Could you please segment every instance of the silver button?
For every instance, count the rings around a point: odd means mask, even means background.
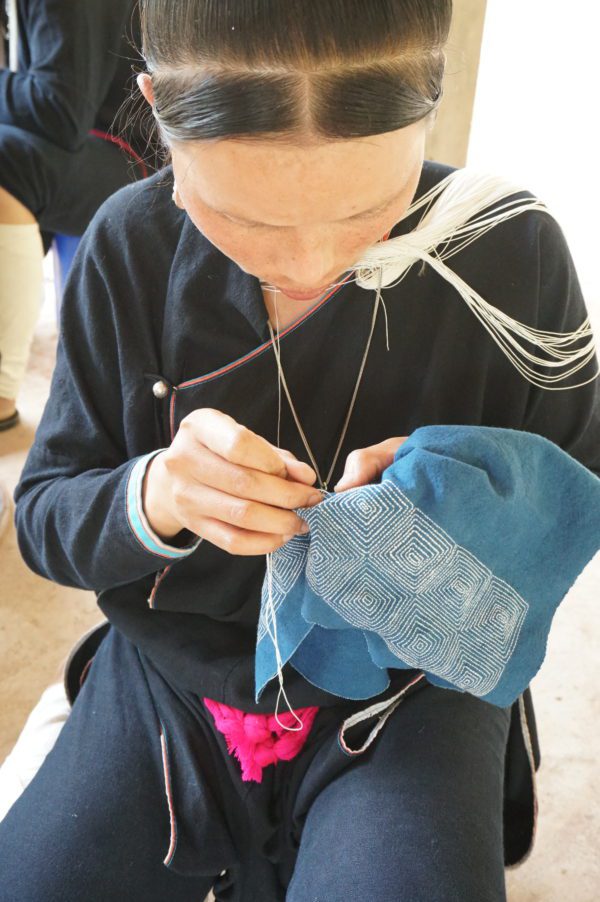
[[[169,392],[168,385],[164,381],[160,380],[155,383],[152,388],[153,395],[158,399],[162,399],[166,398]]]
[[[223,870],[220,872],[220,876],[225,876],[227,874],[227,870]]]

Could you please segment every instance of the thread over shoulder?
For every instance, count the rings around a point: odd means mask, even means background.
[[[575,385],[557,385],[584,367],[593,359],[596,352],[596,342],[588,316],[573,332],[560,333],[540,330],[514,319],[489,303],[471,286],[466,283],[446,262],[497,225],[529,211],[537,211],[552,215],[545,204],[524,189],[498,176],[477,173],[467,168],[455,171],[433,187],[408,209],[403,219],[423,208],[424,213],[417,227],[408,233],[371,246],[355,265],[356,283],[365,289],[377,289],[380,277],[382,287],[391,287],[400,283],[414,263],[421,261],[426,263],[455,288],[517,370],[532,384],[548,390],[566,390],[583,386],[597,378],[600,370],[586,380]],[[531,354],[519,339],[539,348],[547,357]],[[547,368],[557,371],[549,374],[543,372]]]

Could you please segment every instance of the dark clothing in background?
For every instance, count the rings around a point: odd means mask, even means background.
[[[132,0],[18,0],[19,39],[19,71],[0,68],[0,184],[33,213],[43,231],[81,235],[100,204],[117,189],[142,175],[142,167],[132,156],[116,145],[89,135],[92,129],[109,132],[121,107],[135,85],[133,67],[142,63],[132,41],[140,37]],[[139,127],[134,124],[123,135],[137,154],[143,156],[147,150]]]
[[[78,151],[91,129],[110,130],[115,114],[124,100],[124,91],[133,85],[133,63],[140,63],[140,57],[127,36],[136,34],[133,16],[134,2],[126,0],[18,0],[19,35],[19,71],[0,70],[0,123],[24,129],[49,141],[66,151]]]
[[[0,125],[0,184],[32,212],[44,234],[46,250],[53,234],[82,235],[95,212],[109,196],[140,175],[138,167],[123,150],[99,137],[89,136],[76,152],[68,152],[35,135],[21,129]]]
[[[0,825],[2,902],[202,902],[214,883],[217,902],[386,902],[505,902],[501,810],[504,752],[511,710],[426,684],[405,698],[373,745],[355,758],[342,750],[337,737],[343,718],[358,707],[355,701],[320,710],[301,755],[265,769],[262,784],[241,782],[237,762],[227,754],[224,740],[198,696],[176,688],[114,628],[101,645],[67,723],[40,771]]]

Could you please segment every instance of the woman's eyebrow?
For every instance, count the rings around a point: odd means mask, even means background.
[[[368,209],[336,221],[342,222],[355,219],[359,219],[365,216],[379,211],[386,208],[401,197],[404,192],[406,186],[403,184],[402,188],[393,196],[382,203]],[[250,219],[213,207],[209,204],[204,204],[218,214],[252,225],[268,225],[265,223]]]

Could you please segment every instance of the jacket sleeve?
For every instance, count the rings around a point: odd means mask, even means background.
[[[109,283],[107,269],[119,282],[120,294],[127,302],[128,285],[118,273],[122,262],[93,224],[82,241],[65,293],[57,358],[49,398],[15,493],[17,538],[24,561],[37,573],[59,583],[99,591],[152,574],[171,562],[192,553],[200,541],[185,530],[169,545],[151,531],[141,508],[141,486],[146,464],[161,447],[152,447],[152,438],[146,440],[142,453],[130,458],[128,446],[137,427],[133,418],[143,416],[132,402],[132,370],[142,368],[131,357],[140,351],[120,339],[120,319],[132,315],[130,303],[117,304],[118,287]]]
[[[598,352],[596,348],[593,358],[565,381],[556,383],[562,390],[542,388],[529,384],[529,394],[522,429],[542,435],[554,442],[594,473],[600,477],[600,374],[586,385],[564,389],[564,386],[577,386],[599,373]],[[560,226],[549,216],[541,214],[538,236],[539,289],[537,303],[536,329],[553,332],[571,332],[583,323],[588,313],[572,258]],[[569,350],[582,347],[588,339],[576,341]],[[531,347],[531,353],[547,357],[538,347]],[[554,375],[557,369],[548,367],[543,369],[546,375]]]
[[[27,70],[15,72],[0,68],[0,124],[10,125],[30,131],[68,151],[76,151],[83,144],[116,72],[119,57],[123,52],[123,38],[133,5],[123,0],[79,0],[67,3],[62,0],[34,0],[29,5],[26,24],[26,38],[31,57]]]

